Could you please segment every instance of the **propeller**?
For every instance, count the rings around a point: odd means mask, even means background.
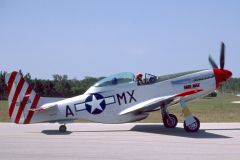
[[[221,46],[220,59],[220,69],[223,70],[224,69],[225,61],[225,45],[222,41]]]
[[[215,62],[211,56],[210,54],[209,57],[209,62],[213,69],[214,68],[218,68],[217,64]]]
[[[228,70],[224,69],[225,63],[225,45],[222,41],[221,45],[220,58],[220,69],[218,66],[212,58],[210,54],[209,58],[209,62],[211,66],[212,66],[216,81],[216,88],[218,88],[225,82],[231,78],[232,74],[232,72]]]
[[[222,41],[221,46],[220,57],[220,69],[223,70],[224,69],[225,61],[225,45]],[[215,62],[211,56],[210,54],[209,58],[209,62],[213,69],[214,68],[219,68],[218,66]]]

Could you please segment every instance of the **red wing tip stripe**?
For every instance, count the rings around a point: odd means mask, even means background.
[[[27,90],[23,99],[21,103],[16,117],[15,122],[15,123],[19,123],[19,121],[21,117],[23,111],[28,101],[29,98],[30,97],[25,95],[29,95],[32,91],[32,89],[29,85],[27,89]]]
[[[14,94],[14,96],[9,109],[9,116],[11,117],[16,104],[17,99],[21,91],[25,81],[22,77],[21,79],[17,86],[16,90]]]
[[[36,95],[31,106],[31,108],[30,108],[26,118],[24,121],[24,124],[29,124],[31,120],[34,113],[34,111],[33,110],[37,107],[38,103],[38,102],[40,98],[38,95]]]
[[[192,90],[180,93],[175,96],[179,97],[186,96],[190,95],[203,91],[202,89],[195,89],[197,90]]]

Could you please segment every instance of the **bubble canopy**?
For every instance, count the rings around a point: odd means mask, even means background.
[[[133,73],[127,72],[123,72],[121,73],[115,74],[105,78],[101,80],[94,84],[95,87],[99,87],[112,86],[120,84],[129,83],[133,82],[135,78],[135,75]]]

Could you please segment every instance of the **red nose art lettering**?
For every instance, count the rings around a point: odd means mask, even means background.
[[[185,89],[191,89],[200,87],[200,83],[194,83],[196,84],[185,85],[184,88]]]

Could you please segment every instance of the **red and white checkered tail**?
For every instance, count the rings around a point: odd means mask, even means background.
[[[5,81],[7,85],[8,98],[9,110],[9,115],[12,121],[19,124],[27,124],[31,123],[31,122],[34,112],[30,110],[33,109],[37,108],[39,101],[40,98],[24,79],[20,73],[14,71],[14,72],[6,74],[5,79]]]

